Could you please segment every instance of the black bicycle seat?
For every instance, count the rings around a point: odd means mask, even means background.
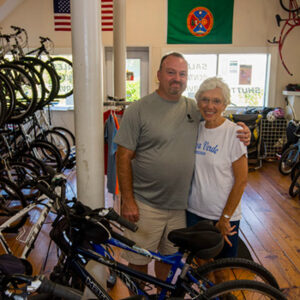
[[[212,258],[216,256],[220,253],[222,249],[224,244],[224,240],[222,235],[218,229],[209,221],[200,221],[196,225],[185,228],[177,229],[170,232],[167,238],[182,250],[186,250],[190,251],[197,257],[203,259],[208,259]]]

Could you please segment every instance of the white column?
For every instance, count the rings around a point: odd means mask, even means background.
[[[101,6],[100,0],[91,0],[87,1],[77,0],[71,0],[72,37],[74,92],[75,125],[76,143],[77,199],[93,208],[104,207],[104,144],[103,121],[103,70],[102,59],[103,53],[102,49],[100,12]],[[107,272],[105,267],[95,262],[91,261],[87,264],[86,268],[103,287],[106,287]],[[86,288],[82,299],[89,299],[94,297],[89,289]]]
[[[76,145],[77,190],[77,195],[79,200],[94,208],[100,207],[104,206],[104,153],[103,146],[104,142],[103,131],[103,76],[102,55],[103,55],[101,35],[100,4],[100,0],[91,0],[87,1],[77,0],[71,0],[71,6],[72,28],[72,43],[74,75],[74,99],[75,121]]]
[[[113,30],[113,46],[114,52],[113,50],[114,74],[114,96],[120,98],[126,98],[126,0],[114,0],[113,17],[113,23],[114,21]]]

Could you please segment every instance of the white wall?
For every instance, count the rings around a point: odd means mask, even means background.
[[[147,46],[150,50],[150,66],[149,83],[150,91],[156,89],[156,72],[160,61],[161,55],[168,51],[174,50],[195,53],[214,51],[214,52],[235,51],[252,51],[257,52],[266,50],[273,55],[271,80],[270,101],[274,106],[284,106],[282,91],[288,83],[300,83],[300,61],[299,57],[300,45],[300,27],[296,28],[289,34],[284,46],[283,53],[286,64],[294,74],[292,78],[284,69],[279,59],[277,45],[270,45],[267,41],[275,36],[279,39],[280,29],[276,24],[275,15],[279,14],[284,18],[287,14],[280,6],[278,0],[235,0],[233,27],[233,45],[166,45],[167,27],[167,0],[126,0],[126,12],[127,28],[126,37],[128,46]],[[37,47],[39,43],[38,36],[48,36],[54,41],[57,51],[71,51],[71,32],[55,32],[53,26],[53,0],[23,0],[14,10],[14,11],[0,22],[3,32],[9,32],[9,25],[18,25],[28,30],[30,47]],[[103,46],[112,46],[112,32],[102,32]],[[1,0],[0,5],[6,2]]]

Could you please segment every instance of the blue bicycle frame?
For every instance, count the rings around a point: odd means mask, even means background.
[[[108,249],[105,248],[105,244],[138,254],[148,257],[157,261],[161,261],[162,262],[170,265],[171,269],[165,282],[167,285],[171,284],[178,270],[182,270],[184,272],[183,276],[187,275],[189,279],[196,284],[199,284],[199,280],[194,277],[188,270],[184,271],[185,264],[182,260],[183,256],[183,253],[177,252],[171,255],[164,256],[159,253],[150,251],[139,247],[135,245],[131,247],[123,243],[116,239],[111,238],[104,244],[93,244],[93,248],[97,253],[114,261],[115,260]],[[159,300],[165,299],[166,294],[169,289],[170,291],[170,286],[169,285],[167,289],[164,287],[159,295]],[[136,286],[134,290],[138,295],[142,295],[146,296],[145,291],[141,290]],[[123,282],[122,276],[117,272],[117,274]],[[126,280],[124,282],[130,289],[133,286],[128,286]],[[203,290],[205,288],[202,286]]]

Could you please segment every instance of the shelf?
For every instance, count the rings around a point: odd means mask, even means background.
[[[300,96],[300,91],[288,91],[284,90],[282,93],[283,95],[288,96]]]

